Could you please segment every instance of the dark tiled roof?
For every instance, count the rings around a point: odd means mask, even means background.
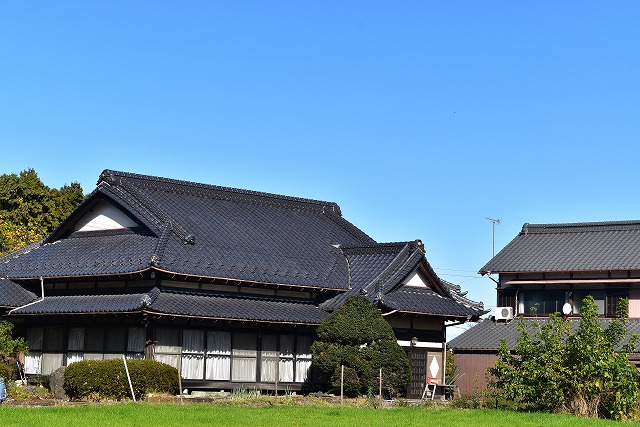
[[[0,306],[7,307],[16,307],[24,305],[36,299],[38,297],[33,293],[26,290],[18,284],[6,279],[0,278]]]
[[[466,296],[468,292],[463,290],[460,286],[447,281],[440,278],[440,284],[447,289],[454,300],[465,306],[473,309],[478,311],[482,311],[481,315],[486,313],[490,310],[485,310],[483,302],[477,302],[469,299]]]
[[[310,301],[249,296],[238,294],[227,294],[200,292],[193,292],[156,287],[150,290],[129,290],[125,293],[121,288],[119,293],[113,290],[89,290],[59,293],[52,296],[46,296],[43,300],[15,309],[10,313],[18,315],[41,314],[120,313],[140,312],[220,319],[231,319],[303,324],[319,324],[327,314]]]
[[[596,271],[640,269],[640,221],[619,221],[611,222],[561,224],[524,224],[520,233],[503,249],[480,270],[481,275],[488,272],[541,272],[564,271]]]
[[[440,281],[426,261],[421,241],[379,244],[342,217],[339,206],[333,203],[107,170],[102,173],[97,187],[52,234],[40,243],[0,259],[0,276],[13,280],[47,278],[119,276],[153,270],[181,276],[274,284],[347,292],[326,303],[323,308],[331,310],[343,302],[346,296],[363,292],[379,303],[405,279],[418,265],[425,266],[436,290],[449,300],[455,313],[463,311],[467,301],[458,287]],[[127,214],[137,223],[136,227],[118,230],[74,232],[75,226],[82,217],[105,202]],[[91,303],[80,297],[67,296],[58,300],[52,297],[30,309],[57,312],[91,311]],[[319,308],[311,309],[309,304],[297,303],[286,307],[294,313],[300,308],[300,321],[313,323],[321,317]],[[178,303],[192,297],[175,293],[161,295],[158,304],[163,303],[165,312],[181,307]],[[135,308],[136,296],[126,296],[111,308],[116,311]],[[281,305],[263,304],[278,313],[277,319],[285,319]],[[257,303],[235,298],[235,308],[241,309],[245,303],[257,308]],[[207,308],[201,307],[196,315],[209,316]],[[397,307],[401,300],[398,295],[390,299]],[[96,302],[98,308],[107,309],[104,302]],[[269,320],[269,314],[261,314],[260,320]],[[223,313],[220,303],[214,311]],[[212,304],[223,300],[211,299]]]
[[[517,328],[520,319],[513,319],[507,323],[503,322],[493,322],[489,320],[484,320],[451,340],[447,345],[448,348],[459,351],[493,351],[498,349],[501,339],[505,339],[507,344],[510,349],[515,349],[520,332]],[[629,335],[634,334],[640,334],[640,319],[629,319],[627,325],[627,331]],[[530,331],[535,330],[530,327],[533,323],[537,323],[541,326],[547,322],[548,318],[541,318],[537,319],[525,319]],[[579,321],[576,319],[570,319],[572,333],[576,333]],[[604,328],[609,324],[610,320],[606,319],[599,320]],[[640,352],[640,342],[636,347],[636,352]]]
[[[14,259],[0,267],[0,274],[10,278],[48,276],[104,275],[133,272],[152,267],[173,273],[204,277],[221,278],[333,289],[347,288],[347,265],[343,255],[333,244],[351,245],[376,244],[371,238],[340,216],[340,208],[334,203],[317,201],[112,171],[104,171],[97,188],[81,206],[47,238],[44,245]],[[133,235],[113,237],[109,240],[98,233],[95,239],[72,241],[66,239],[78,218],[96,204],[97,200],[105,200],[129,213],[147,230],[149,235]],[[72,234],[93,235],[95,231]],[[62,258],[71,264],[61,265]]]
[[[126,292],[121,289],[116,293],[115,291],[98,293],[87,290],[81,291],[59,293],[56,295],[47,296],[43,299],[28,305],[13,310],[10,314],[64,314],[97,313],[113,313],[132,312],[139,311],[150,298],[151,291],[140,290],[131,292]]]
[[[4,265],[0,265],[0,270],[7,278],[56,277],[120,274],[143,270],[147,268],[157,239],[149,236],[139,235],[127,230],[115,230],[106,232],[74,233],[69,238],[45,244],[38,248],[9,260]]]
[[[408,312],[422,313],[440,316],[463,317],[475,317],[484,314],[485,310],[465,306],[454,300],[440,295],[428,288],[405,286],[383,296],[382,301],[384,305],[392,309],[396,309]]]
[[[327,313],[320,309],[312,302],[308,301],[279,299],[273,298],[236,295],[208,294],[180,291],[165,291],[160,293],[149,308],[152,312],[181,315],[192,317],[201,317],[223,319],[232,319],[305,324],[318,324],[326,317]]]
[[[403,280],[409,273],[415,269],[425,254],[415,241],[374,245],[363,247],[349,247],[341,249],[349,261],[349,270],[351,274],[350,287],[348,291],[333,298],[322,304],[323,309],[333,310],[343,303],[349,296],[367,295],[373,303],[377,302],[383,294],[389,291]]]
[[[414,241],[355,248],[341,248],[349,260],[350,270],[352,274],[351,289],[323,303],[322,307],[327,310],[333,310],[343,303],[349,296],[365,295],[374,303],[383,305],[393,310],[418,313],[426,313],[439,316],[462,317],[476,317],[485,313],[482,303],[476,303],[465,298],[459,286],[440,280],[435,274],[424,257],[424,251],[420,242]],[[410,273],[417,269],[421,262],[425,265],[429,275],[442,287],[443,296],[431,289],[406,286],[398,286]]]

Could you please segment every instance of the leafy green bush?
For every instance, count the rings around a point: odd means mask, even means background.
[[[411,368],[405,352],[397,343],[395,335],[390,325],[386,322],[377,308],[375,308],[365,296],[349,297],[346,302],[328,316],[317,329],[317,339],[311,347],[314,366],[327,375],[330,379],[330,384],[324,384],[334,391],[340,390],[341,366],[344,365],[344,393],[348,396],[366,395],[369,390],[379,390],[379,370],[382,369],[383,393],[393,397],[404,394],[410,380]]]
[[[499,360],[488,371],[492,376],[490,387],[496,397],[517,402],[525,408],[571,413],[577,415],[623,420],[632,417],[637,410],[640,393],[638,386],[640,375],[635,367],[629,363],[628,354],[633,352],[639,337],[634,334],[626,341],[627,300],[619,300],[618,317],[611,320],[606,327],[599,323],[598,308],[590,295],[583,300],[578,330],[572,334],[568,323],[555,314],[543,325],[534,324],[529,327],[523,322],[518,325],[520,336],[513,355],[504,340],[499,345]]]
[[[93,398],[113,398],[118,400],[131,397],[130,390],[124,365],[122,359],[113,359],[111,360],[88,360],[74,363],[68,366],[65,372],[64,390],[71,399]],[[130,375],[136,399],[142,399],[150,392],[166,393],[175,394],[179,392],[178,385],[178,370],[166,364],[146,359],[144,360],[127,360]]]
[[[13,368],[3,360],[0,360],[0,375],[4,380],[4,382],[8,384],[12,381]]]

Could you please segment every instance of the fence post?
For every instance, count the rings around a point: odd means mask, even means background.
[[[122,357],[128,381],[130,388],[131,394],[134,402],[136,402],[136,399],[129,371],[125,355],[122,356]]]
[[[340,396],[341,405],[343,405],[344,391],[344,365],[341,365],[341,387]]]

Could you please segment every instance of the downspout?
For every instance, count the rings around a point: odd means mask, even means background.
[[[38,299],[22,306],[18,307],[15,308],[9,311],[8,314],[12,314],[15,311],[35,304],[41,302],[45,299],[44,284],[43,278],[41,275],[40,277],[41,293],[41,297]]]

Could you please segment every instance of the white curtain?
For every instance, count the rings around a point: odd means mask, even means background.
[[[26,333],[26,340],[30,350],[28,354],[25,357],[25,362],[24,369],[26,374],[40,374],[41,372],[43,337],[43,328],[29,328]]]
[[[70,364],[84,360],[84,353],[82,352],[71,352],[71,351],[67,353],[67,366],[71,365]]]
[[[294,336],[288,335],[282,335],[280,338],[280,351],[279,374],[279,381],[284,382],[293,382],[294,378]]]
[[[158,328],[155,334],[156,338],[155,353],[164,353],[179,354],[181,351],[179,339],[179,329],[172,329]]]
[[[188,354],[183,354],[182,359],[181,374],[183,378],[188,379],[202,379],[204,371],[204,355]]]
[[[204,331],[192,330],[183,330],[182,361],[181,374],[183,378],[190,379],[202,379],[204,372]]]
[[[312,357],[310,349],[312,342],[312,338],[309,336],[297,336],[296,353],[296,361],[295,378],[295,382],[302,382],[306,381],[308,374],[309,369],[312,361]]]
[[[42,364],[41,375],[49,375],[55,370],[62,366],[63,362],[63,353],[45,353],[42,357]]]
[[[42,351],[34,351],[30,350],[28,354],[25,357],[24,370],[26,374],[41,374]]]
[[[84,328],[78,327],[69,328],[68,345],[67,362],[67,366],[73,363],[84,360],[84,344],[85,332]]]
[[[232,380],[237,381],[248,381],[255,382],[256,380],[257,357],[256,342],[257,337],[255,334],[243,333],[233,334],[233,344],[232,353],[233,357],[232,370]]]
[[[279,363],[279,381],[284,382],[293,382],[294,378],[293,371],[294,373],[294,363],[292,359],[281,359]]]
[[[211,380],[230,380],[231,356],[231,335],[229,332],[215,331],[209,331],[207,334],[207,349],[206,372],[206,379]]]
[[[232,381],[241,381],[256,382],[256,376],[257,358],[238,358],[234,357],[233,361],[232,372]]]
[[[156,352],[155,356],[155,360],[169,365],[175,367],[177,370],[178,366],[179,360],[179,355],[177,354],[157,354]]]
[[[278,335],[264,335],[262,338],[261,365],[261,381],[268,382],[275,382],[276,376],[276,371],[278,359]]]

